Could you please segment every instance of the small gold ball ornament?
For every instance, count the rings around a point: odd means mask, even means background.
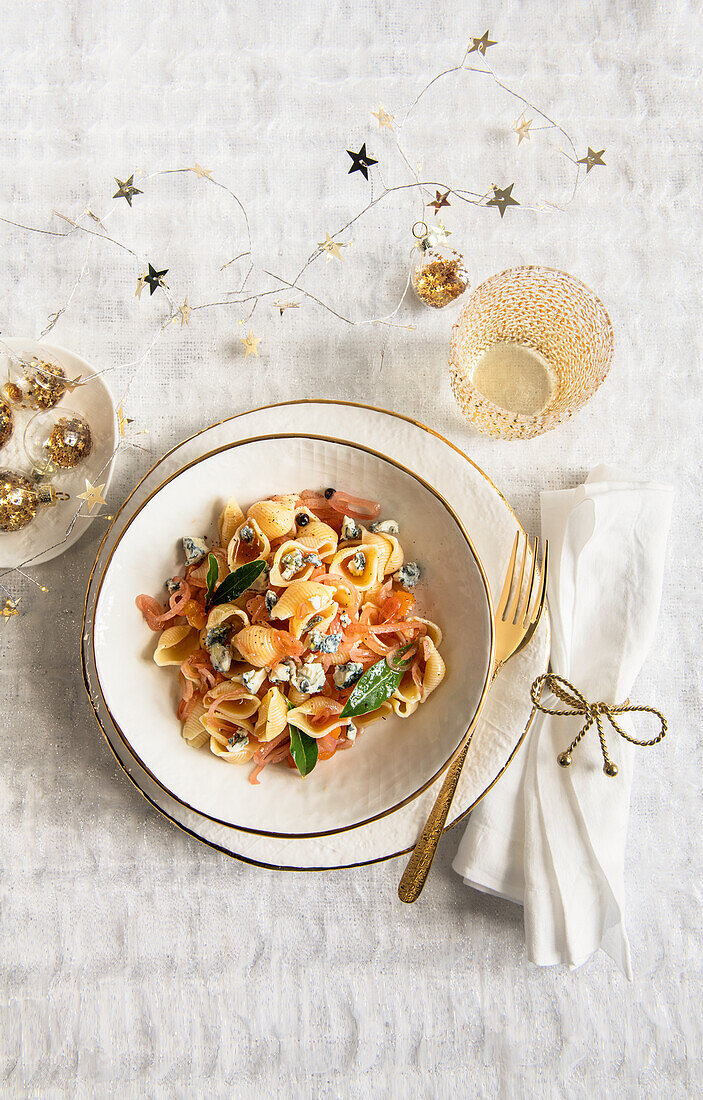
[[[469,285],[469,278],[462,254],[444,244],[449,234],[442,226],[430,229],[425,222],[417,222],[412,230],[417,242],[415,250],[419,253],[414,260],[411,272],[411,282],[418,296],[426,304],[437,309],[445,307],[464,293]]]
[[[0,447],[4,446],[10,438],[12,434],[14,426],[14,415],[10,406],[0,399]]]
[[[610,777],[614,777],[618,775],[619,770],[616,764],[611,761],[604,762],[603,770],[606,775]]]
[[[572,762],[572,758],[570,752],[562,752],[557,758],[558,763],[561,767],[565,768],[570,766]]]
[[[46,505],[53,505],[56,501],[69,499],[67,494],[57,491],[50,485],[38,485],[22,474],[6,469],[0,469],[0,531],[10,533],[17,532],[30,524],[34,519],[39,508]]]
[[[77,416],[62,416],[58,420],[51,431],[44,445],[45,450],[51,463],[61,469],[71,469],[78,465],[83,459],[89,456],[92,450],[92,437],[90,428],[85,420]]]

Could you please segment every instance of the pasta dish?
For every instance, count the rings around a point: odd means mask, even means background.
[[[138,595],[136,603],[150,629],[159,634],[153,658],[158,666],[177,666],[180,694],[177,711],[185,741],[194,748],[206,747],[223,762],[253,765],[250,780],[253,784],[268,764],[285,763],[305,777],[319,762],[351,747],[365,727],[393,713],[406,720],[442,681],[446,670],[439,649],[442,638],[440,627],[416,613],[415,589],[422,573],[417,563],[405,560],[398,521],[380,518],[381,505],[334,489],[276,496],[252,504],[245,513],[231,497],[219,516],[216,539],[183,536],[183,570],[166,581],[166,606],[150,595]]]

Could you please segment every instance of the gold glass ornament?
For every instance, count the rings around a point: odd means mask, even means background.
[[[0,469],[0,532],[16,532],[29,525],[35,518],[38,511],[41,507],[55,504],[59,500],[68,500],[69,496],[65,493],[56,491],[52,485],[46,484],[38,485],[22,474],[6,469]]]
[[[425,222],[417,222],[413,228],[413,233],[417,241],[414,251],[411,273],[411,282],[418,296],[426,304],[434,308],[442,308],[456,300],[469,287],[469,279],[462,254],[445,244],[449,233],[441,226],[430,229]]]
[[[0,399],[0,447],[4,446],[12,435],[14,424],[14,415],[10,406],[5,402]]]
[[[32,407],[40,409],[51,409],[59,402],[66,391],[66,373],[60,365],[34,357],[29,364],[24,366],[24,373],[27,380],[25,391],[27,403]]]
[[[72,469],[91,454],[93,443],[91,430],[86,420],[73,411],[66,409],[53,409],[37,413],[29,422],[24,432],[24,447],[35,477],[51,476],[58,471]]]

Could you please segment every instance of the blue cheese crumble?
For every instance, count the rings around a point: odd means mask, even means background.
[[[341,633],[335,633],[328,635],[323,634],[320,630],[315,629],[310,632],[308,642],[310,651],[331,654],[337,652],[342,639]]]
[[[321,664],[314,662],[306,662],[299,667],[291,678],[293,685],[301,692],[308,695],[317,694],[322,691],[325,684],[325,672]]]
[[[232,653],[228,646],[216,642],[209,650],[210,661],[214,669],[219,672],[226,673],[230,670],[232,659]]]
[[[239,529],[239,539],[247,544],[251,544],[254,539],[255,533],[253,528],[247,524],[246,524]]]
[[[318,567],[322,566],[322,560],[319,555],[313,552],[303,555],[303,563],[307,565],[312,565]]]
[[[270,616],[278,600],[278,598],[272,590],[268,590],[265,595],[265,605],[266,609]]]
[[[352,742],[356,740],[358,728],[353,721],[350,721],[347,726],[346,731],[346,736],[348,740]]]
[[[367,559],[363,551],[358,550],[348,562],[347,566],[350,573],[354,576],[361,576],[366,568]]]
[[[399,535],[399,526],[396,520],[390,519],[388,520],[378,521],[370,525],[371,532],[392,535]]]
[[[206,632],[205,641],[205,648],[210,649],[213,645],[218,644],[222,645],[226,644],[229,635],[230,629],[227,625],[219,625],[211,628]]]
[[[362,535],[362,530],[355,520],[345,514],[343,521],[341,532],[341,541],[348,541],[361,539]]]
[[[286,581],[292,580],[293,576],[303,568],[303,555],[299,549],[296,549],[284,555],[283,555],[280,561],[280,571],[282,578]]]
[[[414,562],[406,562],[395,575],[398,581],[404,588],[409,589],[414,588],[420,578],[421,572],[419,565]]]
[[[296,669],[295,663],[291,658],[287,658],[273,666],[268,671],[268,678],[271,684],[286,682],[291,682],[292,676]]]
[[[247,747],[249,743],[248,735],[244,732],[240,731],[236,735],[232,736],[227,739],[227,752],[238,752]]]
[[[252,694],[256,694],[266,678],[266,669],[253,669],[235,676],[234,680],[242,683],[245,688]]]
[[[348,662],[336,667],[333,674],[333,679],[336,687],[340,689],[347,688],[356,682],[361,676],[363,672],[363,666],[357,662]]]
[[[340,614],[340,622],[343,627],[349,626],[351,622],[351,619],[347,612],[343,610]]]
[[[206,558],[209,552],[207,545],[203,538],[184,536],[182,539],[186,565],[194,565],[198,564]]]
[[[165,583],[168,593],[171,595],[179,591],[181,584],[180,580],[176,578],[168,578]]]

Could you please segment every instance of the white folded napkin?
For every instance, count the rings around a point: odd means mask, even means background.
[[[561,768],[556,761],[585,723],[582,717],[555,717],[537,714],[524,744],[503,777],[472,814],[453,865],[468,885],[524,904],[528,958],[539,966],[563,963],[579,967],[601,946],[631,979],[630,948],[624,924],[624,859],[634,753],[662,753],[663,746],[636,750],[604,722],[610,756],[620,769],[616,778],[606,776],[597,732],[594,725],[573,752],[571,767]],[[551,670],[569,680],[591,702],[624,703],[652,643],[660,603],[666,542],[670,522],[672,489],[661,485],[634,482],[605,467],[597,467],[577,489],[541,493],[542,535],[551,543],[548,594],[552,628]],[[622,715],[616,717],[626,732],[646,741],[657,732],[647,715]],[[545,692],[542,701],[549,706],[564,707]]]

